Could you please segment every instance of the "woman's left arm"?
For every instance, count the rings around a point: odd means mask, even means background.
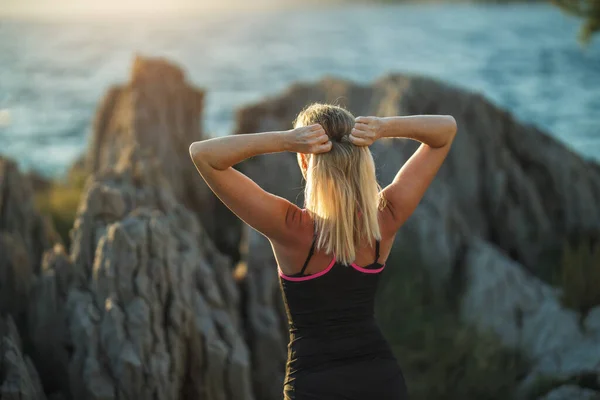
[[[308,154],[326,152],[331,149],[331,144],[322,127],[317,124],[285,131],[225,136],[192,143],[189,149],[191,157],[198,171],[215,194],[230,210],[246,223],[272,240],[280,242],[286,240],[289,235],[288,215],[298,207],[285,199],[267,192],[240,171],[235,170],[232,166],[246,159],[257,155],[287,151]]]

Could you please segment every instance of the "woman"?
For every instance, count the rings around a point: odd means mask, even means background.
[[[374,297],[378,281],[398,230],[415,209],[446,157],[456,132],[456,123],[452,116],[362,117],[354,118],[347,110],[333,105],[313,104],[300,113],[291,130],[285,131],[228,136],[192,143],[189,152],[199,172],[213,191],[232,212],[270,240],[277,262],[280,281],[289,321],[290,333],[284,395],[289,400],[319,399],[396,400],[408,398],[405,382],[399,366],[374,320]],[[232,166],[252,156],[283,151],[296,152],[305,181],[305,208],[301,209],[287,200],[267,192]],[[391,184],[381,190],[376,180],[374,160],[368,146],[381,138],[409,138],[423,143],[402,167]]]

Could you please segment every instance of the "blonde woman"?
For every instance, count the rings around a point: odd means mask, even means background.
[[[193,143],[190,147],[190,154],[199,172],[213,191],[232,212],[270,240],[278,266],[278,272],[290,328],[284,398],[290,400],[319,399],[396,400],[409,398],[400,367],[374,319],[374,299],[378,281],[392,247],[396,232],[413,212],[448,154],[456,132],[456,122],[452,116],[355,117],[347,110],[333,105],[313,104],[300,113],[292,130],[221,137]],[[304,209],[267,192],[232,166],[252,156],[284,151],[297,153],[300,168],[306,181]],[[381,190],[376,180],[374,160],[368,146],[384,137],[413,139],[423,143],[402,167],[391,184]]]

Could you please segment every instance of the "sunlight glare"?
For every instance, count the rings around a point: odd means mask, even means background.
[[[250,2],[243,0],[99,0],[0,0],[4,3],[0,10],[0,14],[15,15],[99,15],[158,14],[185,13],[191,11],[199,11],[247,8],[262,8],[276,6],[292,2],[291,0],[257,0]]]

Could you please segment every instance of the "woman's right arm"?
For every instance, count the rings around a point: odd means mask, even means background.
[[[449,151],[457,130],[456,121],[452,116],[440,115],[416,115],[399,117],[358,117],[350,138],[351,142],[357,145],[370,145],[376,140],[382,138],[406,138],[418,141],[422,144],[401,168],[391,183],[383,189],[382,194],[386,200],[392,221],[385,234],[393,236],[402,225],[415,210],[446,157]]]

